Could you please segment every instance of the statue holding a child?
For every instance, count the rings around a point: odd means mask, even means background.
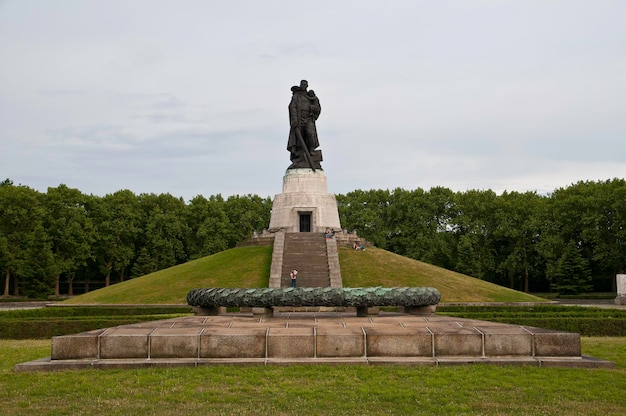
[[[322,155],[321,150],[316,150],[319,145],[318,137],[315,123],[319,116],[321,111],[320,102],[313,90],[308,90],[308,81],[302,80],[299,86],[294,86],[291,88],[292,94],[292,98],[288,108],[289,110],[290,130],[287,149],[290,153],[291,164],[288,169],[305,168],[310,168],[314,171],[321,168]]]

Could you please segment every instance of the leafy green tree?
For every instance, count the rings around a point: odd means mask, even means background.
[[[567,246],[563,254],[557,263],[555,271],[551,278],[554,289],[561,294],[577,294],[591,291],[592,287],[591,282],[591,274],[589,269],[587,260],[583,258],[579,250],[574,241],[570,241]]]
[[[140,276],[184,262],[187,258],[185,251],[185,237],[188,233],[188,227],[185,221],[185,204],[181,198],[176,198],[168,194],[143,194],[138,197],[141,219],[139,227],[143,232],[139,234],[136,246],[139,247],[139,254],[133,267],[133,276]]]
[[[493,236],[498,255],[498,269],[503,271],[508,277],[509,287],[516,289],[516,281],[521,280],[521,290],[529,293],[531,276],[538,280],[538,274],[543,272],[536,247],[536,243],[541,233],[542,221],[541,217],[543,198],[533,192],[520,193],[516,192],[504,192],[497,200],[497,208],[495,214],[496,226]]]
[[[239,242],[247,238],[251,237],[254,231],[261,231],[269,225],[271,215],[272,201],[270,198],[262,198],[256,195],[250,195],[242,196],[236,195],[228,197],[224,204],[225,211],[229,222],[232,227],[228,235],[228,247],[233,247]]]
[[[451,220],[451,226],[458,241],[458,246],[461,251],[458,255],[455,270],[459,272],[468,274],[479,279],[493,281],[496,273],[496,254],[493,245],[493,234],[496,222],[494,217],[496,205],[496,194],[490,190],[485,191],[471,190],[463,193],[456,193],[454,204],[455,213]]]
[[[626,231],[626,215],[623,202],[626,195],[626,185],[624,181],[616,179],[604,182],[581,181],[566,188],[559,188],[550,196],[547,226],[548,232],[543,232],[538,248],[546,260],[546,274],[548,278],[553,279],[558,270],[558,261],[562,257],[569,242],[574,240],[582,257],[587,260],[592,277],[597,283],[610,279],[614,289],[615,274],[624,268],[626,261],[625,245]]]
[[[224,199],[218,194],[207,199],[200,194],[192,199],[186,209],[186,221],[188,225],[187,247],[190,259],[194,259],[213,254],[228,248],[229,240],[228,236],[232,227],[226,213]]]
[[[594,194],[596,213],[591,224],[587,226],[585,237],[593,242],[591,260],[594,264],[600,279],[606,278],[610,279],[612,291],[616,291],[615,274],[624,273],[626,266],[626,181],[622,179],[614,179],[593,184],[595,190]]]
[[[0,188],[0,258],[1,262],[0,267],[5,277],[4,296],[9,296],[11,278],[13,282],[13,295],[18,296],[22,294],[34,297],[41,297],[48,294],[52,286],[53,271],[49,237],[45,231],[42,221],[45,212],[42,206],[42,197],[40,193],[30,188],[23,186],[14,186],[6,182]]]
[[[426,219],[427,228],[429,231],[429,237],[426,243],[426,249],[420,260],[449,269],[453,269],[455,263],[456,243],[453,232],[452,221],[452,217],[456,211],[456,207],[454,201],[454,192],[447,188],[443,187],[432,187],[425,196],[426,198],[427,209],[430,214]]]
[[[436,264],[445,264],[449,263],[453,240],[449,237],[450,212],[452,192],[446,193],[445,188],[436,188],[432,192],[427,192],[420,188],[410,191],[398,188],[389,193],[389,202],[381,216],[384,220],[388,231],[387,238],[387,250],[419,260],[432,262]]]
[[[73,296],[73,279],[78,268],[86,264],[87,260],[92,257],[92,244],[95,238],[92,222],[88,215],[85,205],[88,198],[77,189],[72,189],[62,184],[55,188],[49,188],[43,199],[45,208],[44,225],[52,245],[52,252],[54,263],[55,284],[54,291],[57,297],[60,293],[60,285],[61,275],[65,274],[68,279],[68,294]]]
[[[399,188],[397,188],[389,194],[389,202],[385,210],[383,217],[387,223],[386,227],[389,231],[387,238],[387,249],[396,253],[421,260],[427,248],[431,235],[428,224],[431,214],[428,209],[425,193],[421,188],[413,191],[409,191]]]
[[[480,256],[475,252],[477,251],[475,241],[476,237],[469,234],[462,234],[458,236],[457,254],[455,267],[458,272],[479,278],[483,275],[482,269],[482,265],[480,261]]]
[[[9,249],[9,245],[8,238],[5,234],[4,229],[0,234],[0,271],[4,277],[3,298],[9,296],[10,290],[11,265],[10,262],[11,258],[11,254]]]
[[[336,195],[339,214],[342,227],[350,231],[357,230],[359,235],[379,247],[388,250],[390,241],[395,231],[387,219],[387,209],[391,202],[391,193],[387,190],[372,190],[368,191],[356,190],[345,195]]]
[[[128,190],[121,190],[112,194],[108,194],[101,198],[94,198],[90,200],[87,208],[96,231],[96,239],[94,243],[95,255],[105,275],[105,286],[110,286],[112,271],[120,271],[120,280],[124,280],[124,269],[129,266],[135,255],[136,244],[140,229],[141,209],[136,195]]]

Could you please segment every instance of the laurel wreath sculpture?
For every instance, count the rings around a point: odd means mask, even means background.
[[[429,287],[398,287],[392,288],[378,287],[343,288],[309,287],[292,288],[288,287],[280,288],[202,288],[191,290],[187,296],[187,301],[190,306],[210,308],[215,307],[246,307],[269,308],[276,306],[341,306],[358,308],[380,306],[395,306],[418,307],[434,305],[439,303],[441,296],[437,289]]]

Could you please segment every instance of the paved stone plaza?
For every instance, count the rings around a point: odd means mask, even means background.
[[[548,367],[613,367],[614,363],[582,355],[579,334],[528,327],[432,315],[419,316],[404,314],[382,313],[376,316],[357,317],[355,313],[323,312],[280,312],[271,317],[261,317],[250,314],[231,314],[215,316],[193,316],[121,326],[53,338],[51,357],[16,365],[16,371],[42,371],[90,368],[126,368],[219,365],[353,364],[373,365],[380,364],[422,365],[431,366],[485,363],[504,365],[524,365]]]

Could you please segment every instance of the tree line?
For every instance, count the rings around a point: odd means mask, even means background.
[[[45,194],[24,186],[16,186],[8,179],[0,184],[0,271],[4,279],[3,295],[38,297],[83,292],[153,272],[234,247],[236,243],[251,236],[254,230],[261,230],[269,224],[272,200],[254,195],[232,196],[225,199],[220,195],[205,197],[198,195],[187,203],[169,194],[136,194],[126,189],[102,197],[89,195],[63,185],[48,189]]]
[[[565,188],[560,188],[548,195],[540,195],[535,192],[505,192],[499,195],[490,190],[474,190],[455,192],[443,187],[432,188],[428,191],[420,189],[409,191],[404,189],[357,191],[337,196],[342,227],[358,230],[359,234],[381,248],[422,261],[525,292],[558,292],[562,294],[574,294],[595,291],[615,291],[615,274],[624,272],[626,261],[626,183],[622,178],[604,181],[582,181]]]
[[[454,192],[444,187],[410,190],[357,190],[337,197],[341,224],[345,229],[358,231],[359,235],[382,249],[526,292],[582,293],[592,291],[615,291],[615,274],[624,272],[626,261],[626,183],[622,178],[604,181],[583,181],[549,194],[508,192],[498,195],[489,189]],[[219,194],[206,198],[199,195],[188,202],[168,194],[138,194],[125,190],[102,196],[89,195],[63,185],[40,192],[23,185],[15,185],[8,179],[0,183],[0,271],[4,277],[3,296],[18,295],[36,297],[79,293],[143,275],[234,247],[238,243],[269,225],[272,200],[254,195],[223,197]]]

